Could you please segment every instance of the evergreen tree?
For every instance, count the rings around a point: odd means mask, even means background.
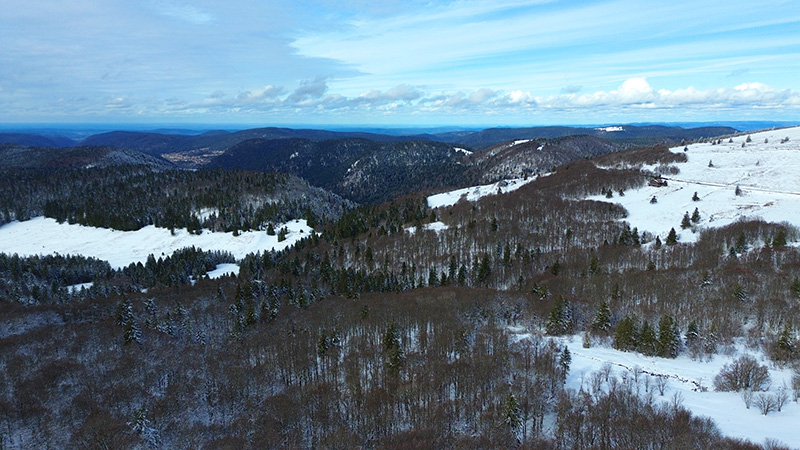
[[[683,217],[680,225],[682,229],[687,229],[691,227],[691,220],[689,215],[687,211]]]
[[[692,200],[696,202],[699,201],[700,201],[700,199],[697,191],[695,191],[692,197]]]
[[[520,405],[513,393],[509,392],[503,405],[503,419],[511,434],[516,437],[518,431],[522,424],[522,417]]]
[[[669,358],[676,358],[680,349],[680,336],[675,322],[673,318],[665,314],[659,321],[658,334],[658,356]]]
[[[772,248],[782,248],[786,246],[787,242],[786,232],[782,229],[780,229],[773,238],[772,243]]]
[[[794,360],[796,351],[792,330],[788,322],[784,322],[784,327],[776,342],[773,345],[773,354],[772,356],[774,360],[782,362],[788,362]]]
[[[559,297],[555,304],[551,310],[549,316],[546,326],[547,333],[551,335],[557,336],[571,333],[573,328],[572,315],[571,307],[564,297]]]
[[[564,346],[563,350],[559,356],[559,367],[561,378],[562,384],[566,382],[566,378],[568,374],[570,368],[571,360],[571,354],[567,346]]]
[[[466,283],[467,275],[466,271],[466,267],[462,264],[459,268],[457,277],[459,286],[464,286]]]
[[[603,335],[608,335],[611,330],[611,313],[607,302],[603,300],[592,322],[591,327],[593,333]]]
[[[636,350],[639,338],[639,333],[636,324],[635,319],[630,316],[627,316],[619,321],[615,329],[614,337],[612,345],[615,349],[630,351]]]
[[[667,237],[666,244],[669,245],[673,245],[677,244],[677,234],[673,227],[671,228],[669,233]]]
[[[488,253],[484,253],[479,264],[477,272],[476,284],[483,286],[487,284],[491,275],[491,262],[490,257]]]
[[[399,328],[397,326],[395,322],[391,322],[387,327],[384,333],[383,340],[383,346],[385,358],[385,364],[390,374],[397,375],[404,365],[405,361],[405,355],[401,345]]]
[[[649,323],[649,321],[645,320],[641,328],[641,330],[637,350],[643,354],[650,356],[656,355],[657,345],[657,341],[655,332],[653,328]]]
[[[691,222],[696,224],[697,222],[698,224],[701,219],[701,217],[698,208],[695,208],[695,209],[691,217]]]
[[[698,325],[695,321],[691,321],[687,327],[687,331],[685,336],[687,345],[692,346],[699,342],[700,338],[700,334]]]
[[[124,344],[126,345],[134,342],[138,344],[142,344],[142,336],[141,331],[138,326],[135,320],[132,319],[124,325]]]

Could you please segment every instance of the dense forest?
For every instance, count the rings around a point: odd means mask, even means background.
[[[568,162],[514,192],[432,210],[423,194],[377,189],[376,196],[392,192],[391,201],[354,204],[291,175],[231,170],[177,171],[138,166],[62,170],[4,169],[1,175],[12,182],[0,186],[1,223],[44,215],[66,222],[128,230],[147,226],[227,231],[268,228],[271,223],[306,217],[317,231],[286,250],[247,255],[238,276],[209,279],[204,275],[218,264],[236,261],[229,253],[190,248],[115,271],[105,262],[76,256],[0,256],[0,373],[7,382],[0,384],[0,448],[500,448],[605,449],[764,448],[758,444],[723,437],[712,420],[694,416],[675,398],[662,397],[649,378],[591,375],[579,391],[564,388],[572,364],[569,350],[553,337],[580,334],[588,347],[601,345],[669,358],[684,354],[701,360],[723,352],[738,339],[765,352],[776,366],[791,366],[800,360],[795,330],[800,326],[800,249],[790,244],[800,238],[793,226],[753,220],[700,231],[696,243],[684,243],[676,236],[663,240],[624,222],[628,212],[619,205],[583,199],[589,195],[619,196],[646,184],[654,174],[639,168],[648,164],[667,174],[685,157],[661,147],[647,147]],[[67,287],[93,282],[83,291]]]
[[[201,171],[161,170],[147,166],[124,166],[89,169],[0,169],[0,174],[7,182],[0,186],[0,224],[42,215],[59,221],[120,230],[136,230],[148,225],[171,229],[185,228],[194,233],[206,228],[213,231],[266,230],[268,225],[303,217],[313,223],[337,218],[353,205],[348,201],[288,174],[240,171],[205,170]]]

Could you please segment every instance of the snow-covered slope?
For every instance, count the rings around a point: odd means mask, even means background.
[[[238,236],[228,233],[203,231],[202,235],[194,235],[183,229],[177,230],[173,236],[169,230],[150,226],[130,232],[68,224],[60,224],[54,219],[39,217],[28,221],[10,223],[0,227],[0,252],[25,256],[49,254],[82,255],[108,261],[113,268],[120,268],[136,262],[145,262],[148,255],[152,254],[157,257],[166,256],[181,248],[192,246],[209,251],[219,250],[231,252],[238,260],[250,253],[271,250],[280,250],[292,245],[298,240],[314,232],[304,220],[297,220],[275,227],[288,229],[287,239],[278,243],[277,236],[271,236],[263,232],[243,232]],[[226,272],[235,271],[228,267]]]
[[[752,351],[739,344],[732,348],[729,355],[716,354],[711,361],[692,360],[684,354],[675,359],[645,356],[639,353],[619,351],[602,345],[594,345],[590,348],[583,348],[581,335],[556,338],[569,348],[572,357],[566,387],[578,391],[582,388],[589,392],[592,374],[599,372],[606,363],[611,367],[613,376],[618,379],[634,377],[638,369],[639,375],[640,395],[647,395],[651,391],[656,401],[672,402],[675,395],[679,397],[683,406],[696,415],[712,418],[724,436],[745,439],[762,444],[768,439],[776,440],[793,448],[800,448],[800,435],[796,427],[800,420],[800,404],[789,399],[780,412],[774,411],[764,416],[754,403],[748,410],[739,392],[714,392],[713,380],[723,366],[744,355],[754,356],[762,365],[768,366],[771,380],[770,392],[774,392],[784,384],[790,386],[791,370],[772,367],[767,357],[761,351]],[[509,330],[519,339],[526,339],[531,335],[520,327]],[[663,376],[667,382],[663,397],[657,388],[656,380]]]
[[[638,353],[624,352],[605,347],[582,348],[580,337],[567,342],[572,354],[572,364],[566,387],[578,390],[583,382],[589,384],[589,375],[601,368],[604,363],[610,363],[617,376],[632,376],[636,367],[652,375],[650,388],[658,400],[670,401],[677,392],[683,400],[682,404],[694,414],[712,418],[725,436],[747,439],[757,443],[763,443],[768,439],[775,439],[794,448],[800,448],[800,435],[796,427],[800,420],[800,405],[790,400],[784,405],[781,412],[771,412],[765,417],[754,404],[748,410],[740,394],[735,392],[714,392],[713,379],[724,365],[747,353],[761,359],[760,364],[770,366],[770,361],[762,354],[750,352],[740,347],[734,356],[716,355],[711,362],[693,361],[685,355],[674,359],[644,356]],[[789,387],[791,376],[789,369],[779,370],[771,368],[772,392],[785,382]],[[663,398],[656,389],[654,377],[658,375],[667,376],[668,383]]]
[[[620,203],[630,213],[626,219],[632,226],[665,238],[671,227],[680,233],[680,242],[693,242],[698,236],[690,230],[681,230],[680,226],[683,215],[687,212],[691,215],[696,207],[702,217],[698,227],[718,227],[727,225],[742,217],[759,218],[772,222],[787,222],[800,227],[800,127],[754,133],[721,140],[721,144],[701,143],[689,145],[686,153],[688,162],[675,164],[679,171],[677,175],[666,175],[668,187],[646,187],[625,192],[623,197],[616,194],[612,200],[599,195],[590,199]],[[669,149],[677,153],[684,153],[684,146]],[[742,195],[736,196],[736,186],[741,188]],[[691,200],[696,191],[700,201]],[[650,203],[654,196],[657,202]],[[749,135],[751,142],[746,142]]]
[[[485,196],[491,195],[502,194],[516,190],[528,183],[534,181],[536,177],[532,176],[525,179],[512,179],[486,185],[475,186],[437,194],[429,196],[427,199],[428,207],[433,208],[446,207],[454,205],[462,199],[469,201],[476,201]]]

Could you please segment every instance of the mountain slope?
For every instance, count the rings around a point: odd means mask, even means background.
[[[396,136],[362,132],[340,132],[310,129],[297,129],[270,127],[244,130],[235,132],[211,131],[198,135],[185,135],[139,132],[118,131],[93,135],[83,141],[82,145],[99,145],[120,147],[156,155],[161,155],[183,167],[197,167],[204,164],[222,152],[245,141],[255,139],[271,140],[276,139],[307,139],[315,141],[332,139],[359,138],[380,142],[399,142],[413,140],[426,140],[422,137]]]
[[[466,166],[461,164],[464,154],[448,144],[422,141],[398,142],[379,142],[363,139],[341,139],[318,141],[303,139],[256,139],[240,143],[211,161],[209,168],[233,168],[284,172],[291,173],[306,179],[312,184],[323,188],[360,203],[381,202],[416,191],[463,183]]]
[[[11,168],[42,168],[55,169],[91,167],[106,167],[128,165],[144,165],[159,169],[167,169],[175,167],[170,162],[156,156],[152,156],[141,152],[102,146],[87,146],[63,148],[23,146],[12,144],[0,144],[0,167]]]
[[[471,164],[475,166],[472,170],[476,170],[480,173],[478,176],[481,182],[491,182],[528,175],[549,172],[552,168],[577,159],[593,157],[620,150],[621,145],[608,140],[590,136],[567,136],[553,139],[518,140],[497,145],[471,155],[469,159]]]

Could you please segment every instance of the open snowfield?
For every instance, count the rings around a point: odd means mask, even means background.
[[[588,349],[582,348],[582,335],[556,339],[568,346],[572,356],[572,361],[566,383],[568,389],[580,390],[582,384],[588,390],[591,374],[600,370],[605,363],[611,364],[613,374],[618,378],[634,376],[634,369],[638,367],[643,371],[640,375],[641,393],[645,392],[645,379],[650,374],[649,388],[656,401],[670,402],[677,392],[682,399],[682,404],[694,414],[711,418],[725,436],[748,439],[753,442],[763,444],[766,439],[774,439],[793,448],[800,448],[800,433],[797,427],[800,422],[800,405],[789,398],[781,412],[772,411],[765,417],[753,403],[748,410],[740,394],[733,392],[714,392],[713,379],[724,365],[745,354],[753,356],[762,364],[770,367],[771,386],[770,391],[774,392],[784,382],[790,387],[791,370],[771,367],[768,358],[760,352],[751,351],[740,345],[736,346],[731,356],[716,354],[710,362],[694,361],[684,354],[675,359],[645,356],[639,353],[619,351],[609,347],[595,345]],[[655,386],[656,375],[668,376],[668,383],[662,398]],[[530,336],[519,329],[511,329],[512,333],[516,331],[518,340]]]
[[[296,220],[277,226],[276,230],[286,226],[288,231],[287,238],[279,243],[276,236],[269,236],[265,232],[249,231],[236,236],[230,233],[204,231],[199,235],[194,235],[183,229],[176,230],[173,236],[168,229],[148,226],[136,231],[123,231],[60,223],[50,218],[39,217],[23,222],[13,222],[0,227],[0,252],[25,256],[53,254],[72,255],[82,255],[108,261],[113,268],[121,268],[137,262],[144,263],[150,253],[157,257],[170,255],[178,249],[193,246],[208,251],[220,250],[232,253],[238,260],[250,253],[284,249],[314,231],[304,220]],[[225,267],[215,276],[239,271],[230,267]]]
[[[427,198],[429,208],[449,207],[454,205],[462,199],[473,202],[478,200],[483,197],[490,195],[502,194],[514,191],[535,180],[536,176],[531,176],[526,179],[521,178],[506,180],[490,184],[471,187],[432,195]]]
[[[622,197],[615,193],[612,199],[601,196],[589,197],[594,200],[618,203],[628,210],[629,215],[625,220],[641,231],[648,231],[665,239],[671,227],[679,233],[679,242],[694,242],[698,236],[690,230],[681,230],[680,225],[684,212],[691,214],[697,207],[701,217],[698,228],[726,226],[741,218],[760,218],[769,222],[786,222],[800,227],[800,127],[752,133],[751,142],[746,144],[747,135],[732,138],[732,144],[725,138],[721,144],[701,143],[689,145],[686,154],[689,162],[674,164],[681,171],[676,175],[665,176],[669,184],[665,187],[647,187],[626,191]],[[684,153],[683,146],[669,149],[677,153]],[[741,197],[734,194],[738,185],[742,191]],[[691,200],[696,191],[700,201]],[[656,196],[657,203],[649,203]]]

